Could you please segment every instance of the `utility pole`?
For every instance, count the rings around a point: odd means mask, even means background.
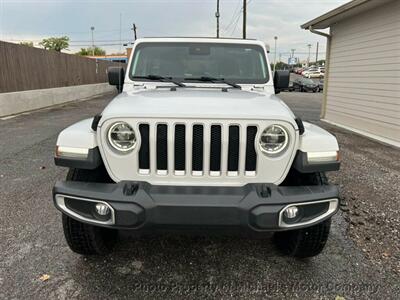
[[[247,10],[246,6],[247,4],[247,0],[243,0],[243,39],[246,39],[246,14],[247,14],[246,10]]]
[[[94,32],[95,28],[93,25],[91,28],[92,45],[92,56],[94,56]]]
[[[307,65],[309,68],[310,62],[311,48],[312,45],[310,44],[306,45],[308,46],[308,54]]]
[[[220,12],[219,10],[220,6],[220,2],[221,1],[217,0],[217,10],[215,14],[216,20],[217,18],[217,30],[216,37],[219,38],[219,24]]]
[[[137,28],[135,24],[136,23],[133,23],[133,27],[130,29],[133,30],[134,34],[134,42],[137,38]]]
[[[277,50],[277,43],[278,37],[276,36],[274,37],[275,43],[274,58],[274,68],[273,70],[275,75],[276,68],[276,64]]]
[[[295,54],[296,49],[291,49],[291,53],[289,63],[290,64],[294,63],[293,62],[294,56],[294,52]]]
[[[317,42],[316,53],[316,64],[318,64],[319,49],[319,42]]]
[[[119,22],[120,27],[119,30],[119,52],[121,52],[122,48],[122,13],[120,13],[119,18],[120,24]]]

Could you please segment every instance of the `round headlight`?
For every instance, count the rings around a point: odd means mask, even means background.
[[[276,155],[283,151],[286,147],[288,143],[288,134],[286,130],[283,126],[277,125],[271,125],[264,130],[261,135],[260,140],[260,148],[263,153],[270,155]]]
[[[108,138],[110,145],[114,148],[119,151],[126,152],[134,149],[137,141],[135,133],[132,127],[128,124],[124,122],[118,122],[113,124],[110,128],[108,132]]]

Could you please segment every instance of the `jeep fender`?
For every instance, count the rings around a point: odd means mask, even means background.
[[[63,130],[58,136],[55,160],[56,165],[65,167],[85,169],[95,169],[102,164],[102,159],[99,150],[96,137],[96,132],[92,130],[91,126],[93,121],[93,118],[83,120],[72,125]]]
[[[304,133],[300,136],[298,152],[297,151],[296,157],[293,163],[293,167],[298,171],[302,173],[322,172],[329,171],[337,171],[340,167],[339,154],[338,156],[339,146],[336,137],[327,131],[313,124],[307,122],[303,122],[305,130]]]

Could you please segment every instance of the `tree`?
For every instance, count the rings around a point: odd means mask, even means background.
[[[96,56],[101,56],[106,55],[106,51],[102,49],[99,47],[93,47],[95,48],[90,47],[88,48],[81,48],[81,50],[75,54],[85,56],[90,56],[94,54]]]
[[[42,40],[39,44],[47,50],[54,50],[60,52],[64,49],[67,49],[69,45],[69,37],[65,36],[57,38],[58,37],[52,37],[45,39]]]
[[[22,45],[30,47],[34,47],[34,45],[32,41],[27,41],[23,42],[20,42],[20,45]]]

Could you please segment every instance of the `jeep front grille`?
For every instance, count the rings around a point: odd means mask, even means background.
[[[255,140],[257,133],[257,126],[252,125],[242,128],[241,126],[233,124],[224,126],[219,124],[159,124],[155,125],[144,123],[139,123],[139,130],[141,143],[138,156],[139,174],[146,175],[151,173],[151,165],[155,166],[154,171],[159,175],[166,175],[171,174],[177,176],[203,176],[207,175],[213,177],[224,175],[231,176],[245,175],[250,176],[255,176],[257,168],[257,156],[255,148]],[[243,169],[240,166],[241,156],[244,160]],[[155,139],[150,138],[151,130]],[[151,157],[157,161],[151,161]],[[150,154],[154,152],[154,157]]]

